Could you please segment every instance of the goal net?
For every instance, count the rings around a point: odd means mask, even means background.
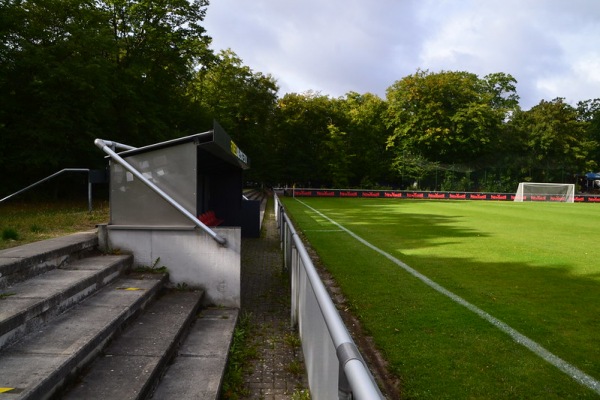
[[[566,202],[573,203],[574,201],[575,184],[542,183],[520,182],[514,200],[515,202],[532,201],[543,201]]]

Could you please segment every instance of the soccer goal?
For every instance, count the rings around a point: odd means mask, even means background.
[[[543,183],[520,182],[514,200],[515,202],[532,201],[549,201],[574,203],[574,198],[575,184]]]

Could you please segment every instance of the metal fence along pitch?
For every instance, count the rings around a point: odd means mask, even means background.
[[[298,328],[305,360],[311,394],[313,399],[354,399],[363,400],[384,399],[373,377],[341,318],[304,246],[277,195],[275,195],[275,212],[284,254],[284,266],[289,272],[291,279],[291,325]]]

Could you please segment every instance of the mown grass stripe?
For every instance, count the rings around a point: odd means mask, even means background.
[[[426,276],[417,271],[405,263],[367,241],[321,212],[302,201],[296,198],[298,202],[347,233],[356,240],[385,257],[433,289],[478,315],[503,332],[509,335],[514,341],[523,346],[561,371],[566,374],[579,383],[600,394],[600,382],[552,353],[537,343],[500,320],[499,320],[483,310],[443,287]]]

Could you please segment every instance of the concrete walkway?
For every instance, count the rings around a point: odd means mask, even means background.
[[[252,371],[246,371],[245,385],[249,392],[247,399],[282,400],[291,399],[293,394],[307,389],[308,385],[299,340],[296,332],[290,328],[290,291],[288,274],[282,270],[282,253],[280,249],[278,233],[271,204],[269,204],[265,214],[261,238],[247,238],[242,241],[242,314],[249,315],[252,327],[251,340],[258,350],[258,357],[253,362]]]

